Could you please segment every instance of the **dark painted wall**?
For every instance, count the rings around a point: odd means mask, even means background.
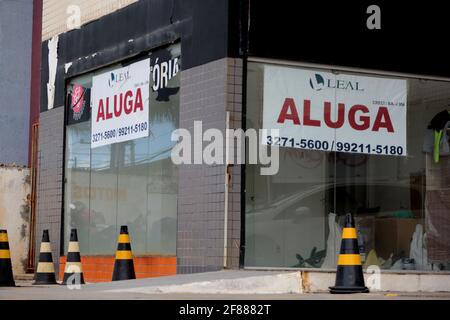
[[[444,1],[369,1],[365,0],[353,1],[291,1],[283,0],[271,1],[245,0],[250,2],[250,26],[249,53],[253,56],[357,67],[450,77],[450,65],[446,39],[450,33],[449,15]],[[366,12],[367,6],[377,4],[381,9],[382,30],[368,30],[365,22],[369,16]]]
[[[246,53],[250,56],[365,68],[438,76],[450,77],[450,65],[446,47],[446,36],[450,31],[446,11],[441,2],[427,2],[426,6],[415,2],[399,1],[308,1],[210,0],[143,0],[83,26],[80,30],[74,30],[61,35],[58,53],[59,60],[56,85],[55,108],[64,104],[64,79],[121,60],[161,45],[181,40],[184,70],[228,56],[239,57]],[[381,7],[382,30],[368,30],[366,26],[367,17],[366,8],[374,3]],[[46,85],[48,77],[47,54],[47,42],[43,42],[42,92],[46,94]],[[47,109],[47,94],[41,96],[41,112]],[[74,62],[68,74],[63,73],[66,62]],[[96,53],[95,57],[89,56]]]
[[[84,72],[104,66],[165,44],[180,40],[182,46],[183,64],[182,68],[186,69],[225,57],[228,53],[228,0],[142,0],[85,25],[78,29],[59,35],[58,58],[58,64],[56,80],[56,90],[54,107],[61,107],[64,103],[64,93],[65,79]],[[42,45],[42,56],[41,113],[47,109],[48,54],[47,40]],[[66,75],[64,65],[69,62],[74,62]]]

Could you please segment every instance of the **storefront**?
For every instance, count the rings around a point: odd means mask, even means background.
[[[242,79],[242,63],[228,43],[228,29],[235,28],[239,20],[228,26],[228,10],[237,12],[239,7],[226,1],[183,0],[179,1],[149,0],[135,2],[98,18],[76,29],[54,35],[42,43],[42,69],[39,140],[39,181],[37,193],[37,235],[48,228],[57,272],[60,279],[64,271],[71,228],[77,229],[84,276],[87,282],[111,281],[118,235],[121,225],[128,225],[137,278],[165,276],[174,274],[221,270],[224,266],[224,236],[223,223],[225,166],[212,167],[205,164],[175,166],[171,159],[171,152],[175,143],[172,138],[173,130],[180,128],[192,130],[194,121],[201,120],[205,127],[220,128],[225,125],[227,108],[232,104],[226,95],[235,91],[242,93],[242,81],[236,87],[226,76]],[[227,252],[227,266],[239,268],[240,190],[236,185],[230,195],[229,242],[234,241]],[[38,235],[35,241],[38,248],[41,240]]]
[[[434,152],[434,129],[427,129],[440,113],[447,110],[450,99],[450,81],[416,78],[406,75],[334,67],[320,68],[309,65],[256,59],[248,63],[247,128],[279,129],[279,137],[268,137],[267,143],[280,146],[280,170],[275,176],[260,176],[258,166],[246,166],[246,247],[245,266],[250,267],[288,267],[334,269],[340,245],[344,214],[350,212],[355,216],[359,235],[359,245],[365,267],[376,265],[382,269],[436,271],[449,269],[450,254],[449,177],[448,128],[446,134],[446,147],[443,142],[436,158]]]
[[[393,36],[362,30],[354,16],[365,13],[365,7],[337,4],[324,13],[320,4],[291,4],[287,7],[258,1],[150,0],[137,2],[92,22],[43,42],[40,129],[40,155],[37,234],[48,228],[61,275],[64,265],[70,229],[77,228],[87,281],[110,281],[117,235],[121,225],[128,225],[138,278],[242,268],[313,268],[319,270],[334,270],[339,249],[343,216],[350,212],[355,216],[359,233],[359,245],[365,267],[376,265],[387,272],[402,270],[442,272],[450,269],[449,177],[450,153],[444,144],[434,143],[437,135],[442,142],[446,131],[438,115],[450,107],[450,67],[444,58],[444,50],[425,50],[435,44],[430,37],[420,39],[421,46],[411,45],[417,36],[398,37],[399,29],[392,31]],[[263,136],[262,143],[280,146],[279,172],[271,176],[260,175],[260,165],[238,165],[201,163],[174,165],[170,156],[175,143],[170,136],[178,128],[194,133],[195,121],[201,121],[204,129],[279,129],[279,136]],[[423,67],[403,53],[414,51],[427,63]],[[376,50],[376,59],[369,54],[380,40],[385,48],[404,48],[400,50]],[[338,37],[330,32],[341,20],[345,22]]]
[[[243,264],[246,268],[313,268],[319,271],[335,270],[344,215],[350,212],[355,216],[358,228],[359,244],[364,267],[377,266],[385,273],[404,271],[445,273],[449,268],[450,240],[450,192],[448,145],[434,137],[445,133],[450,101],[450,70],[441,39],[445,18],[443,10],[410,6],[407,14],[399,7],[381,2],[381,30],[371,30],[366,27],[366,8],[372,4],[364,1],[354,4],[311,2],[277,6],[250,1],[246,64],[246,128],[279,129],[279,136],[264,136],[262,142],[279,145],[280,158],[279,171],[275,176],[262,176],[258,166],[247,165],[245,169],[244,210],[242,221],[246,228],[242,239],[245,249]]]

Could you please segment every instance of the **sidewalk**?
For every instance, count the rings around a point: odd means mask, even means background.
[[[333,295],[326,293],[301,293],[300,288],[295,288],[295,273],[290,272],[248,271],[221,271],[215,272],[198,274],[180,275],[164,277],[82,285],[80,289],[71,290],[67,287],[59,285],[53,286],[32,286],[31,281],[17,280],[14,288],[0,287],[0,300],[11,299],[75,300],[80,299],[124,299],[128,300],[135,299],[205,300],[226,299],[238,300],[243,299],[260,300],[309,300],[320,299],[337,300],[341,299],[346,300],[372,300],[385,299],[392,300],[415,299],[441,299],[450,300],[450,293],[415,293],[407,292],[391,293],[375,292],[367,294],[345,295]]]

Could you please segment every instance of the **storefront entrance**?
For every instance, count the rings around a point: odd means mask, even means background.
[[[179,116],[179,67],[181,63],[180,44],[152,51],[133,60],[118,64],[72,79],[67,87],[68,98],[65,152],[64,217],[64,246],[66,250],[71,229],[77,227],[81,254],[85,256],[105,256],[113,258],[117,245],[116,240],[121,225],[127,225],[131,238],[132,251],[135,256],[170,258],[170,262],[152,262],[136,260],[137,276],[150,276],[176,273],[176,245],[178,189],[178,170],[169,157],[174,144],[171,140],[172,131],[178,128]],[[126,117],[142,110],[148,111],[148,116],[140,117],[130,126]],[[150,272],[150,265],[170,265],[172,272]],[[106,79],[104,89],[93,87],[93,78],[100,76]],[[93,134],[94,121],[104,121],[98,127],[106,133]],[[129,85],[133,81],[130,91],[136,92],[133,98],[126,89],[123,94],[121,88]],[[106,129],[112,121],[118,122],[117,129]],[[94,109],[94,95],[100,102]],[[144,83],[136,75],[149,79]],[[135,138],[127,138],[132,134],[140,135]],[[150,94],[145,99],[144,89]],[[106,98],[101,100],[102,89]]]

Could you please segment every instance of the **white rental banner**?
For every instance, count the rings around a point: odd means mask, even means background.
[[[91,93],[92,101],[91,130],[91,148],[99,147],[125,141],[146,137],[149,135],[149,92],[150,70],[150,60],[146,59],[122,68],[107,72],[93,77],[93,84]]]
[[[263,128],[268,130],[262,138],[262,144],[314,150],[400,156],[407,156],[407,127],[406,123],[407,105],[407,80],[354,75],[276,66],[264,66],[264,77]],[[277,136],[272,134],[271,129],[279,129]]]

